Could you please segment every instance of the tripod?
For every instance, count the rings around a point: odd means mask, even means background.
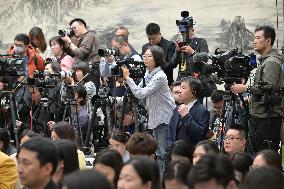
[[[86,138],[84,145],[86,147],[85,151],[89,151],[88,149],[90,146],[90,142],[92,130],[93,130],[93,142],[95,149],[95,151],[98,151],[103,148],[107,147],[108,142],[107,139],[108,133],[112,128],[114,122],[112,114],[112,109],[110,100],[108,95],[102,95],[98,94],[93,97],[92,102],[94,108],[92,113],[90,122],[89,122],[87,131]],[[101,116],[98,116],[97,112],[99,108],[101,109],[104,115],[103,121],[101,120]]]

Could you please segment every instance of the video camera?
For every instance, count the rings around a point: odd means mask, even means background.
[[[66,28],[58,31],[58,34],[62,37],[64,37],[66,35],[70,37],[76,34],[75,33],[75,32],[73,28],[69,27]]]
[[[27,83],[30,86],[42,88],[52,88],[56,86],[60,79],[64,79],[67,77],[74,77],[74,72],[70,71],[62,71],[55,73],[51,73],[48,71],[40,71],[36,70],[34,73],[34,78],[28,78]]]
[[[98,51],[98,55],[102,57],[106,57],[111,55],[116,56],[120,56],[120,52],[118,48],[112,48],[110,49],[99,49]]]
[[[123,77],[123,72],[121,67],[124,65],[129,69],[131,79],[132,78],[143,78],[146,71],[146,66],[145,68],[144,62],[133,61],[135,60],[133,58],[129,58],[124,60],[118,61],[116,63],[117,65],[113,68],[111,70],[112,76],[115,77]]]
[[[187,11],[182,11],[181,14],[182,19],[180,20],[176,20],[176,24],[178,27],[179,32],[182,36],[182,41],[179,41],[178,44],[180,48],[187,45],[187,41],[189,40],[189,30],[191,27],[192,29],[194,24],[193,21],[193,17],[189,16],[189,12]]]
[[[215,51],[214,55],[208,57],[212,60],[212,64],[206,64],[208,63],[202,61],[196,62],[194,64],[194,69],[199,69],[200,73],[204,74],[205,75],[209,75],[215,73],[218,78],[222,81],[223,81],[227,84],[240,83],[243,78],[246,79],[250,76],[250,72],[255,68],[257,67],[256,58],[257,57],[253,54],[246,55],[241,51],[237,48],[231,50],[226,52],[221,50],[218,47]]]
[[[24,59],[11,54],[6,54],[8,55],[0,55],[0,81],[5,84],[4,85],[2,92],[11,92],[15,85],[19,76],[25,76],[26,74],[26,66],[24,62]],[[4,57],[9,57],[7,56],[12,56],[12,58],[6,58]]]

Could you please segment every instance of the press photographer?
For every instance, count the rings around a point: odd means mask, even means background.
[[[167,125],[169,122],[172,115],[173,110],[175,107],[175,103],[169,88],[168,85],[167,77],[161,68],[161,65],[165,63],[164,54],[162,48],[155,45],[153,46],[149,46],[144,55],[143,56],[145,65],[148,69],[144,76],[145,82],[145,86],[143,86],[143,81],[136,85],[130,75],[129,69],[125,67],[122,68],[124,78],[131,91],[137,99],[141,99],[146,98],[149,118],[148,121],[148,129],[153,130],[153,134],[159,145],[157,152],[158,160],[159,165],[161,170],[163,170],[166,146],[165,137],[167,133]]]
[[[278,151],[279,149],[280,135],[280,131],[282,120],[280,115],[281,111],[280,107],[272,102],[268,102],[264,103],[261,99],[265,96],[265,90],[261,87],[261,83],[265,83],[271,86],[271,88],[276,88],[280,89],[283,84],[282,79],[282,75],[281,66],[283,61],[276,51],[272,49],[275,39],[276,35],[275,31],[273,27],[266,25],[256,27],[255,31],[254,46],[254,50],[259,53],[260,57],[259,58],[260,63],[257,69],[254,80],[254,86],[260,86],[257,91],[262,91],[261,94],[257,92],[252,91],[252,95],[250,99],[250,118],[249,123],[250,131],[249,136],[251,141],[252,139],[254,146],[254,153],[262,150],[268,148]],[[248,87],[244,84],[234,84],[231,88],[232,93],[238,93],[246,91]]]
[[[193,18],[190,16],[188,11],[182,11],[181,14],[182,20],[177,20],[176,23],[179,29],[179,32],[182,37],[182,41],[176,41],[176,50],[174,55],[172,59],[172,61],[175,66],[179,65],[179,69],[178,76],[179,74],[179,79],[185,76],[192,75],[193,73],[192,67],[193,61],[193,55],[197,52],[203,52],[207,53],[209,52],[207,42],[204,38],[200,38],[196,37],[195,32],[193,25],[194,25]]]
[[[59,35],[61,35],[61,39],[66,42],[69,46],[72,52],[73,52],[75,56],[74,59],[76,64],[80,61],[90,62],[94,63],[96,60],[95,38],[95,36],[93,32],[88,31],[86,23],[83,19],[77,18],[72,20],[71,20],[69,24],[71,26],[67,29],[63,30],[59,30]],[[73,35],[78,38],[78,44],[75,44],[69,37]]]
[[[108,83],[111,90],[112,96],[123,96],[125,92],[125,87],[121,85],[121,82],[112,78],[112,69],[116,67],[117,65],[117,61],[120,60],[129,60],[130,58],[137,62],[142,62],[141,56],[136,53],[136,52],[132,51],[129,45],[127,38],[124,36],[117,36],[115,35],[112,42],[112,47],[115,48],[111,50],[105,49],[107,50],[100,49],[99,52],[104,58],[101,59],[100,66],[101,76],[104,77],[108,77],[109,83]],[[105,53],[100,53],[100,52],[104,52]]]

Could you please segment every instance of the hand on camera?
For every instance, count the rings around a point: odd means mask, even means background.
[[[130,77],[129,78],[130,74],[129,69],[125,66],[123,66],[121,67],[123,72],[123,76],[125,80],[128,80]]]
[[[69,36],[65,34],[66,35],[62,37],[61,35],[61,39],[68,44],[71,42],[72,42]]]
[[[195,50],[194,52],[194,49],[193,49],[188,45],[186,46],[181,47],[181,52],[183,52],[187,54],[194,54]]]

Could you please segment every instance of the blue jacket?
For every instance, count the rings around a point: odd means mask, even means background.
[[[194,145],[200,141],[206,139],[206,137],[209,127],[209,122],[210,114],[206,107],[201,104],[198,101],[194,103],[194,104],[189,111],[188,115],[187,113],[182,119],[178,111],[178,107],[175,108],[169,124],[169,127],[167,136],[166,140],[167,148],[171,148],[172,145],[175,141],[180,140],[184,140],[191,144],[192,145]]]

